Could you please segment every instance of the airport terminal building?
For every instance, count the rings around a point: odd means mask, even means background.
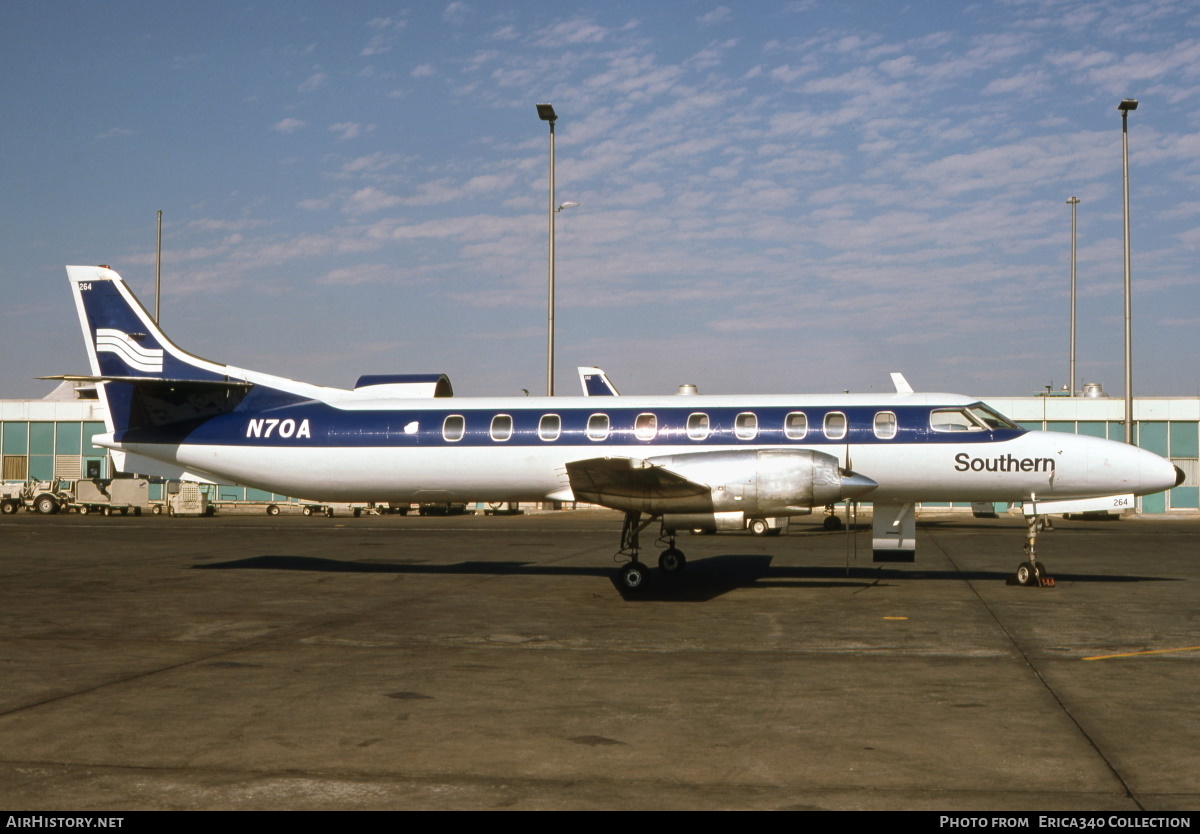
[[[103,406],[92,387],[64,383],[42,400],[0,400],[0,449],[5,483],[59,478],[112,477],[114,469],[105,449],[92,445],[92,437],[105,432]],[[1170,460],[1186,474],[1184,483],[1168,492],[1138,498],[1138,512],[1153,514],[1200,510],[1200,483],[1197,466],[1200,455],[1200,397],[1149,397],[1134,399],[1135,444]],[[1027,429],[1044,429],[1118,440],[1124,440],[1124,400],[1105,396],[1085,397],[1039,396],[1019,398],[983,398],[986,403]],[[210,500],[220,502],[282,502],[290,498],[256,489],[232,485],[210,486]]]

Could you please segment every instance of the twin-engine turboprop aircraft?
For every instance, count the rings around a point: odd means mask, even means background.
[[[353,391],[316,386],[197,358],[170,342],[116,272],[106,267],[68,266],[68,272],[88,350],[92,376],[67,378],[95,380],[107,407],[107,433],[93,442],[111,450],[116,467],[125,472],[228,482],[326,502],[587,501],[624,512],[620,577],[625,589],[639,588],[648,573],[640,558],[638,534],[654,521],[661,524],[659,568],[669,574],[684,568],[685,556],[674,544],[677,529],[743,529],[748,522],[798,515],[845,500],[866,499],[873,503],[875,555],[880,560],[911,561],[915,550],[915,502],[1032,502],[1157,492],[1177,485],[1184,476],[1166,460],[1132,446],[1083,436],[1024,430],[975,399],[949,394],[917,394],[896,374],[896,394],[820,396],[688,396],[620,397],[600,371],[590,397],[457,398],[443,375],[361,377]],[[1047,584],[1045,569],[1034,553],[1036,514],[1017,578],[1024,584]]]

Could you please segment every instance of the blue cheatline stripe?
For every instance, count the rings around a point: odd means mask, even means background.
[[[826,410],[775,407],[755,409],[759,428],[752,439],[739,438],[735,432],[737,418],[748,410],[728,407],[702,409],[572,408],[556,410],[516,408],[348,411],[311,401],[263,410],[242,407],[227,414],[158,427],[117,432],[120,442],[246,446],[327,447],[440,447],[544,446],[557,445],[590,448],[652,449],[657,446],[687,447],[740,446],[751,448],[767,446],[838,447],[846,445],[949,444],[964,445],[1010,440],[1025,433],[1020,429],[968,432],[946,432],[929,430],[929,413],[936,405],[887,408],[898,416],[896,437],[887,440],[874,436],[873,417],[881,409],[860,406],[827,409],[847,415],[848,431],[845,438],[828,439],[821,429]],[[807,414],[810,429],[803,438],[789,438],[783,429],[786,415],[800,410]],[[701,440],[689,439],[686,430],[688,418],[699,411],[709,416],[710,435]],[[537,433],[542,416],[555,413],[561,419],[561,430],[555,440],[542,440]],[[588,420],[595,414],[608,415],[610,430],[602,441],[587,438]],[[512,418],[512,430],[508,440],[496,441],[489,435],[494,416],[505,415]],[[634,428],[639,415],[654,413],[657,431],[652,439],[639,439]],[[442,429],[446,417],[462,416],[464,426],[459,440],[445,440]]]

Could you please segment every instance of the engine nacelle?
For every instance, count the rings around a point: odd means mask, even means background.
[[[787,516],[864,494],[878,486],[873,480],[839,467],[837,458],[825,453],[799,449],[766,449],[687,453],[641,460],[629,458],[597,458],[567,463],[566,468],[575,498],[626,512],[638,512],[658,516],[666,514],[718,516],[722,514],[740,514],[743,518]]]
[[[709,486],[709,495],[688,507],[674,506],[664,509],[669,512],[740,513],[747,517],[783,516],[834,503],[864,492],[875,486],[874,482],[840,468],[838,459],[826,453],[799,449],[764,449],[756,450],[688,453],[647,459],[647,463],[661,467],[694,483]]]

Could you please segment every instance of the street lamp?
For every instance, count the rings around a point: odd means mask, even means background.
[[[555,217],[557,210],[555,203],[555,126],[558,116],[550,103],[538,103],[536,107],[539,118],[549,124],[549,213],[548,286],[548,336],[547,359],[547,396],[554,396],[554,325],[555,303]]]
[[[1073,196],[1065,202],[1071,206],[1071,252],[1070,275],[1070,339],[1069,362],[1069,385],[1068,390],[1071,397],[1075,397],[1076,361],[1076,221],[1076,207],[1080,201],[1078,197]]]
[[[1122,116],[1123,184],[1124,214],[1124,285],[1125,355],[1125,442],[1133,445],[1132,365],[1131,336],[1131,279],[1129,187],[1128,154],[1128,134],[1127,121],[1129,112],[1138,109],[1138,100],[1124,98],[1118,106]]]

